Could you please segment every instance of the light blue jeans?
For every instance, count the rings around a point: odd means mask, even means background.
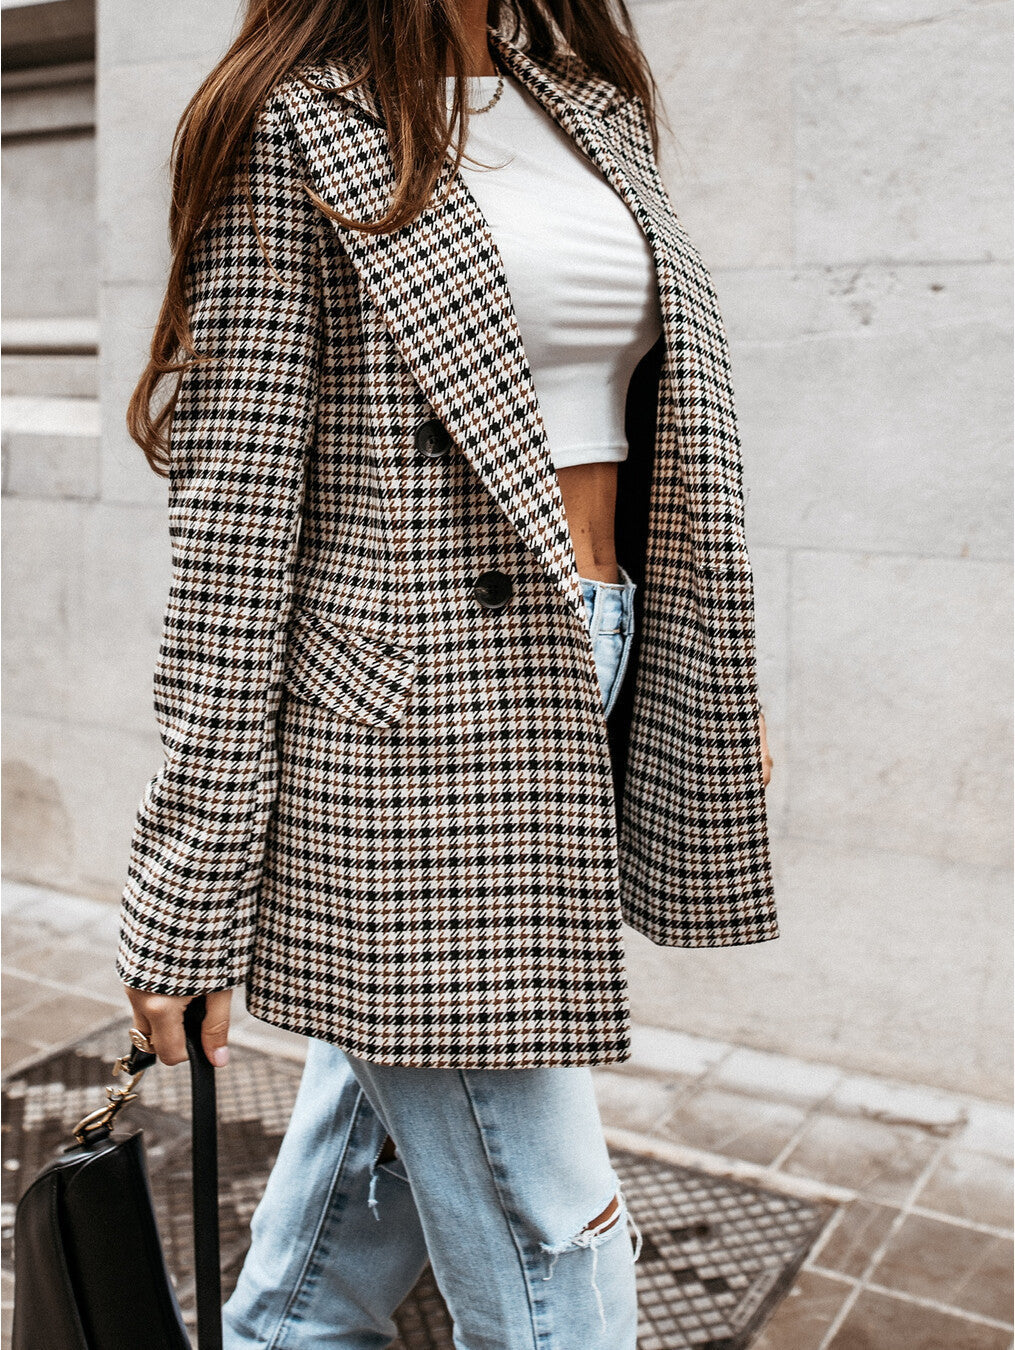
[[[633,605],[636,586],[624,568],[619,567],[619,583],[608,583],[580,577],[585,602],[586,614],[604,708],[604,717],[612,710],[626,670],[633,633]]]
[[[412,1288],[428,1260],[454,1320],[456,1350],[636,1350],[637,1315],[632,1224],[606,1148],[589,1068],[576,1067],[500,1070],[406,1068],[369,1063],[313,1038],[292,1117],[274,1169],[251,1222],[251,1245],[236,1288],[224,1311],[225,1350],[383,1350],[397,1333],[391,1316]],[[634,585],[623,570],[618,586],[581,579],[605,712],[612,706],[628,660]],[[617,1214],[591,1227],[617,1197]],[[388,1137],[398,1148],[393,1159],[381,1161]]]

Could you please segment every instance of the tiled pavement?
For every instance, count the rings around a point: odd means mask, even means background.
[[[634,1058],[623,1066],[596,1071],[603,1117],[615,1143],[650,1141],[663,1157],[803,1194],[832,1196],[840,1207],[791,1291],[755,1343],[755,1350],[1012,1350],[1012,1114],[1005,1106],[650,1028],[636,1029]],[[124,1013],[124,1005],[112,964],[116,917],[107,905],[7,882],[3,894],[3,1068],[6,1073]],[[298,1059],[303,1041],[240,1014],[234,1030],[235,1040]],[[11,1292],[4,1276],[5,1334]]]

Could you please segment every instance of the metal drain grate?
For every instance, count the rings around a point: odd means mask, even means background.
[[[742,1350],[784,1293],[830,1215],[829,1207],[665,1163],[634,1152],[614,1151],[613,1159],[644,1242],[638,1269],[641,1350]],[[65,1141],[73,1122],[100,1103],[112,1060],[125,1048],[128,1020],[122,1020],[11,1077],[4,1086],[3,1264],[9,1270],[14,1204],[26,1184]],[[228,1068],[218,1071],[222,1248],[226,1290],[232,1289],[246,1250],[248,1225],[283,1136],[301,1072],[296,1064],[237,1047]],[[145,1079],[141,1100],[130,1107],[130,1124],[144,1130],[153,1188],[167,1254],[185,1314],[191,1311],[189,1180],[189,1079],[183,1067],[174,1072],[152,1070]],[[400,1337],[391,1350],[452,1350],[451,1323],[439,1292],[428,1270],[396,1315]]]

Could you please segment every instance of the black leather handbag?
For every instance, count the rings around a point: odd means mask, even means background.
[[[14,1234],[15,1292],[12,1350],[190,1350],[190,1342],[166,1265],[152,1199],[141,1130],[116,1139],[112,1130],[119,1111],[136,1096],[137,1083],[156,1058],[136,1046],[114,1066],[114,1077],[127,1076],[126,1085],[107,1089],[108,1104],[78,1123],[72,1143],[35,1178],[17,1205]],[[214,1070],[204,1054],[199,1036],[205,1000],[196,998],[186,1009],[185,1022],[192,1091],[192,1139],[195,1267],[199,1350],[222,1350],[219,1255],[216,1117]]]

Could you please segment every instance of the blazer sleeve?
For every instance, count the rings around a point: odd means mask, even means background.
[[[196,351],[205,359],[185,371],[170,428],[169,516],[172,576],[154,679],[154,703],[165,759],[143,794],[135,823],[121,912],[117,973],[130,986],[168,995],[191,995],[240,984],[248,971],[267,827],[277,789],[275,730],[302,508],[305,467],[314,436],[320,343],[319,214],[301,187],[300,173],[284,122],[267,109],[256,122],[250,155],[250,188],[256,231],[243,187],[233,184],[195,245],[189,267],[188,308]]]

